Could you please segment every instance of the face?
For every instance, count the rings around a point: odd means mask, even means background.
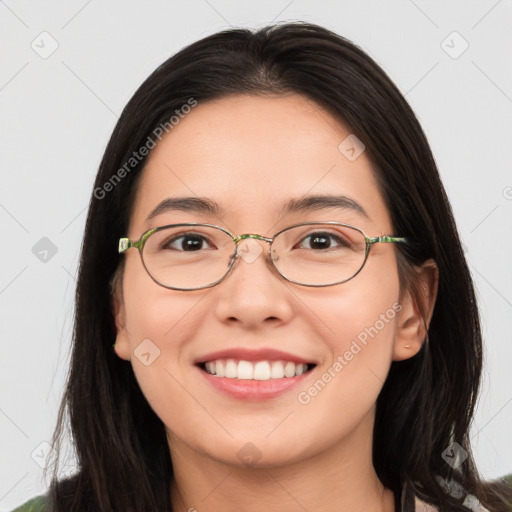
[[[400,296],[395,244],[375,243],[361,273],[340,285],[316,288],[290,283],[273,271],[267,257],[268,243],[252,241],[264,250],[253,262],[242,259],[219,285],[201,290],[182,291],[163,288],[150,278],[136,249],[126,251],[122,282],[115,299],[115,315],[118,334],[116,349],[118,356],[131,362],[137,380],[150,406],[167,427],[171,456],[181,445],[214,461],[243,467],[251,459],[268,468],[295,463],[321,453],[367,442],[372,433],[375,404],[392,361],[412,356],[420,349],[421,333],[415,319],[416,310],[407,295]],[[313,102],[298,95],[270,98],[242,95],[199,104],[166,135],[150,155],[139,182],[127,236],[134,241],[150,228],[184,222],[202,222],[222,226],[233,234],[256,233],[269,237],[289,225],[310,221],[338,221],[359,227],[369,236],[396,235],[365,152],[353,161],[337,148],[351,132]],[[198,363],[218,358],[214,353],[230,349],[237,368],[239,360],[264,361],[279,374],[278,359],[286,363],[305,361],[311,369],[299,376],[257,381],[209,375]],[[328,207],[282,215],[281,210],[286,201],[309,195],[343,195],[362,206],[367,216],[351,208]],[[166,210],[147,221],[147,217],[163,199],[185,197],[209,198],[223,209],[218,215],[188,211]]]

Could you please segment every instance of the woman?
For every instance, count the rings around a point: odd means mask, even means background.
[[[96,179],[88,215],[77,288],[72,366],[53,441],[58,446],[68,412],[80,467],[77,475],[54,483],[41,506],[54,511],[172,511],[349,510],[382,511],[447,510],[512,511],[512,494],[504,482],[483,483],[473,462],[468,434],[480,382],[482,341],[474,290],[448,201],[424,133],[402,95],[378,65],[349,41],[319,26],[295,22],[258,30],[229,30],[198,41],[165,62],[142,85],[125,108],[108,145]]]

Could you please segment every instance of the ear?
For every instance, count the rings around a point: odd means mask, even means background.
[[[393,360],[398,361],[407,359],[417,354],[420,350],[426,337],[437,296],[439,275],[438,268],[434,260],[430,259],[419,267],[415,267],[414,276],[414,282],[410,283],[401,301],[402,308],[397,316],[397,331],[394,348]]]
[[[128,334],[126,328],[126,314],[122,289],[122,268],[118,268],[112,282],[111,291],[111,304],[115,322],[117,335],[114,350],[119,358],[129,361],[130,359],[130,347]]]

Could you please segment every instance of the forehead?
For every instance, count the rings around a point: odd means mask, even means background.
[[[162,200],[171,197],[191,197],[210,198],[221,207],[222,215],[233,229],[244,224],[244,231],[260,229],[270,226],[282,212],[284,203],[309,195],[344,195],[361,205],[368,215],[366,228],[385,230],[390,228],[389,216],[377,186],[370,162],[364,152],[354,160],[349,159],[338,147],[351,135],[350,130],[311,100],[299,95],[268,97],[249,95],[237,95],[198,104],[167,133],[149,155],[139,183],[131,219],[131,229],[137,231],[178,219],[175,212],[161,213],[162,221],[147,218]],[[205,211],[191,220],[211,221],[214,215]],[[178,218],[187,221],[183,212]]]

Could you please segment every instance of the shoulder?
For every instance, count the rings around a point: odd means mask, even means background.
[[[50,512],[48,501],[47,497],[45,495],[41,495],[31,499],[11,512]]]

